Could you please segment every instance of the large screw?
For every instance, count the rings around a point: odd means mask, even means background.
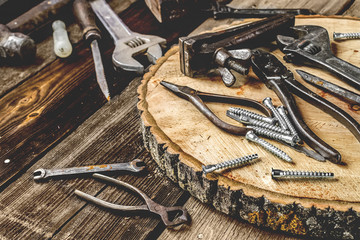
[[[278,112],[286,123],[288,128],[289,128],[291,134],[295,136],[295,142],[298,143],[301,141],[301,140],[295,128],[292,124],[286,113],[284,106],[280,106],[276,108]]]
[[[286,135],[290,135],[291,133],[290,131],[286,130],[283,129],[277,126],[266,123],[249,117],[245,115],[233,113],[228,110],[226,113],[227,116],[235,120],[245,124],[255,126],[266,129]]]
[[[333,34],[333,38],[335,41],[351,39],[359,39],[360,37],[360,32],[348,33],[338,33],[334,32]]]
[[[224,162],[213,165],[203,165],[202,167],[203,173],[206,175],[208,173],[218,170],[231,168],[246,164],[258,158],[258,154],[253,154],[251,155],[250,155],[242,157]]]
[[[285,130],[289,129],[287,127],[286,121],[285,123],[284,119],[281,116],[277,111],[272,103],[272,99],[270,97],[266,97],[263,101],[263,103],[273,114],[277,119],[278,121],[280,126]]]
[[[275,118],[266,117],[261,115],[254,112],[249,111],[244,109],[232,107],[230,107],[228,111],[229,111],[238,115],[244,115],[253,119],[260,121],[265,122],[269,124],[274,125],[277,121],[277,119]]]
[[[286,153],[279,149],[275,146],[269,143],[255,135],[253,131],[248,131],[245,137],[248,140],[258,144],[259,145],[269,152],[278,157],[288,162],[292,162],[292,161],[291,157],[286,154]]]
[[[272,174],[271,172],[272,178],[280,179],[283,178],[287,179],[292,178],[316,178],[314,179],[324,178],[328,179],[329,178],[334,178],[334,173],[328,172],[321,172],[301,171],[285,171],[278,169],[272,169]]]
[[[275,132],[274,132],[270,130],[255,126],[247,126],[250,128],[257,134],[270,138],[275,140],[282,141],[291,145],[292,146],[296,145],[296,137],[293,135],[287,135]]]

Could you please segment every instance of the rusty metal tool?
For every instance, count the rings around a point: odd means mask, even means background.
[[[262,104],[256,101],[251,99],[231,96],[222,95],[210,93],[201,92],[186,86],[182,86],[171,83],[165,81],[161,81],[160,84],[178,96],[185,99],[189,101],[204,115],[215,125],[223,130],[232,134],[245,136],[246,132],[251,131],[251,128],[235,126],[225,122],[219,118],[206,106],[205,101],[210,102],[216,102],[229,103],[248,106],[256,109],[262,112],[267,116],[271,116],[270,111]]]
[[[360,68],[357,67],[335,56],[331,50],[329,36],[327,30],[323,27],[311,25],[303,25],[299,26],[291,27],[292,32],[287,35],[285,34],[277,36],[277,42],[280,49],[286,54],[284,58],[287,62],[302,63],[319,67],[329,71],[356,88],[360,90]]]
[[[11,32],[9,28],[5,25],[0,24],[0,63],[9,63],[13,64],[28,63],[35,59],[36,51],[36,46],[34,40],[28,36],[22,33],[18,32]]]
[[[353,104],[355,104],[360,105],[360,95],[356,93],[341,87],[337,85],[309,73],[305,71],[300,70],[296,70],[296,71],[302,78],[302,79],[311,84],[323,90],[327,91],[340,97],[344,99]]]
[[[67,176],[77,176],[83,174],[88,174],[102,172],[126,171],[133,172],[139,172],[145,169],[145,165],[144,162],[138,159],[135,159],[130,162],[110,164],[94,165],[79,167],[68,168],[58,169],[39,169],[35,170],[33,174],[35,180],[44,179],[52,177]]]
[[[257,49],[253,51],[252,64],[255,74],[264,82],[267,87],[275,92],[287,110],[290,118],[301,139],[303,140],[312,148],[326,159],[336,163],[341,163],[341,157],[340,153],[322,140],[309,128],[303,120],[294,98],[290,92],[291,91],[303,98],[307,99],[306,97],[313,99],[313,101],[318,101],[320,105],[324,103],[319,101],[319,97],[313,97],[316,94],[307,89],[295,80],[293,74],[273,55],[267,52]]]
[[[132,57],[146,51],[148,59],[151,63],[155,64],[157,59],[162,56],[162,50],[160,44],[165,44],[166,40],[157,36],[141,34],[131,31],[104,0],[92,0],[89,2],[96,15],[110,34],[114,41],[115,47],[112,58],[115,68],[121,68],[127,71],[133,71],[142,74],[144,71],[144,66]]]
[[[207,14],[215,19],[234,18],[261,18],[268,17],[276,15],[283,15],[287,14],[296,15],[311,15],[316,14],[312,10],[308,9],[270,9],[272,8],[266,9],[243,9],[233,8],[220,3],[215,1],[206,1],[210,2],[208,7],[201,9],[201,12]]]
[[[286,33],[289,28],[294,25],[294,15],[280,15],[261,20],[220,31],[211,33],[206,33],[195,36],[185,37],[179,38],[180,56],[180,67],[183,74],[190,77],[206,74],[212,69],[216,69],[219,65],[217,59],[222,56],[228,56],[220,62],[226,63],[229,59],[237,57],[230,54],[217,56],[216,54],[218,49],[221,48],[228,50],[251,48],[269,43],[280,33]],[[227,86],[231,85],[231,81],[230,84],[225,81],[224,82]],[[231,69],[228,65],[224,67]]]
[[[103,65],[100,51],[98,42],[101,38],[100,31],[96,25],[95,21],[95,17],[93,13],[87,0],[75,0],[73,6],[73,10],[76,17],[83,30],[83,38],[89,42],[92,52],[96,74],[96,78],[101,90],[105,97],[109,101],[110,99],[110,93],[105,74]]]
[[[146,204],[137,206],[130,206],[114,204],[103,200],[78,190],[75,190],[75,194],[80,197],[90,202],[105,208],[118,211],[131,211],[129,212],[138,211],[148,211],[152,213],[156,214],[160,216],[165,226],[170,227],[174,227],[186,223],[190,222],[190,217],[185,207],[178,206],[166,207],[155,202],[150,198],[143,192],[137,188],[130,184],[104,175],[98,174],[93,174],[93,177],[116,185],[124,187],[131,190],[139,195],[144,200]],[[178,213],[173,220],[170,220],[169,215],[171,213]]]

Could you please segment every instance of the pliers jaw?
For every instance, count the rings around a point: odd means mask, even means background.
[[[170,83],[166,81],[161,81],[160,84],[166,88],[171,91],[178,96],[187,100],[190,100],[191,96],[192,96],[196,95],[197,91],[191,88],[186,86],[182,86],[172,83]]]

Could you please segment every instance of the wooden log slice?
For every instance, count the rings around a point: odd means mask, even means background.
[[[294,164],[284,162],[242,137],[229,134],[216,127],[189,102],[175,95],[161,86],[159,82],[164,80],[181,85],[186,85],[200,91],[251,98],[260,101],[266,97],[271,97],[275,105],[282,104],[276,95],[257,79],[249,77],[244,85],[238,88],[226,88],[219,77],[190,78],[185,76],[180,72],[178,47],[172,47],[145,76],[138,90],[139,98],[138,108],[142,112],[141,117],[144,142],[157,164],[166,172],[167,176],[204,203],[211,204],[220,211],[257,225],[298,235],[307,235],[312,237],[354,239],[360,239],[360,160],[360,144],[349,130],[329,115],[299,98],[295,98],[305,122],[320,137],[341,153],[344,164],[337,165],[330,162],[319,162],[274,141],[268,140],[289,154],[294,159]],[[339,106],[360,122],[359,107],[351,105],[306,83],[295,73],[295,69],[302,69],[347,88],[351,88],[332,75],[318,69],[285,63],[282,59],[283,53],[274,47],[271,52],[277,56],[294,74],[296,79],[315,92]],[[360,21],[354,18],[309,16],[296,18],[296,25],[319,25],[327,28],[330,36],[334,32],[353,32],[360,28]],[[331,181],[295,180],[279,181],[271,179],[271,168],[333,172],[337,180]],[[260,161],[250,165],[203,176],[201,170],[202,165],[214,164],[254,153],[260,154]],[[332,42],[333,53],[355,65],[360,67],[359,39],[340,42]],[[229,106],[237,106],[218,103],[208,103],[209,107],[222,119],[233,124],[239,124],[226,117],[225,113]]]

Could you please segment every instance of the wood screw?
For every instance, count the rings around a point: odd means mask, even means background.
[[[263,101],[263,103],[273,114],[277,119],[279,123],[279,124],[284,130],[288,130],[286,123],[284,120],[275,108],[270,97],[266,97]]]
[[[328,172],[321,172],[301,171],[294,171],[288,170],[286,171],[278,169],[272,169],[272,174],[271,172],[272,178],[280,179],[283,178],[317,178],[315,179],[324,178],[334,178],[334,173]]]
[[[301,140],[295,128],[292,124],[286,113],[284,106],[280,106],[276,108],[278,112],[286,123],[288,128],[289,129],[291,134],[295,136],[295,142],[298,143],[301,141]]]
[[[360,32],[348,33],[338,33],[334,32],[333,34],[333,38],[335,41],[342,40],[355,39],[359,39],[360,37]]]
[[[228,111],[235,114],[239,115],[241,114],[256,120],[260,121],[273,125],[277,122],[277,119],[275,118],[266,117],[261,115],[254,112],[239,108],[231,107],[230,107]]]
[[[251,155],[250,155],[242,157],[224,162],[213,165],[203,165],[202,168],[204,174],[206,175],[206,174],[214,171],[223,169],[227,169],[235,167],[246,164],[258,158],[258,154],[253,154]]]

